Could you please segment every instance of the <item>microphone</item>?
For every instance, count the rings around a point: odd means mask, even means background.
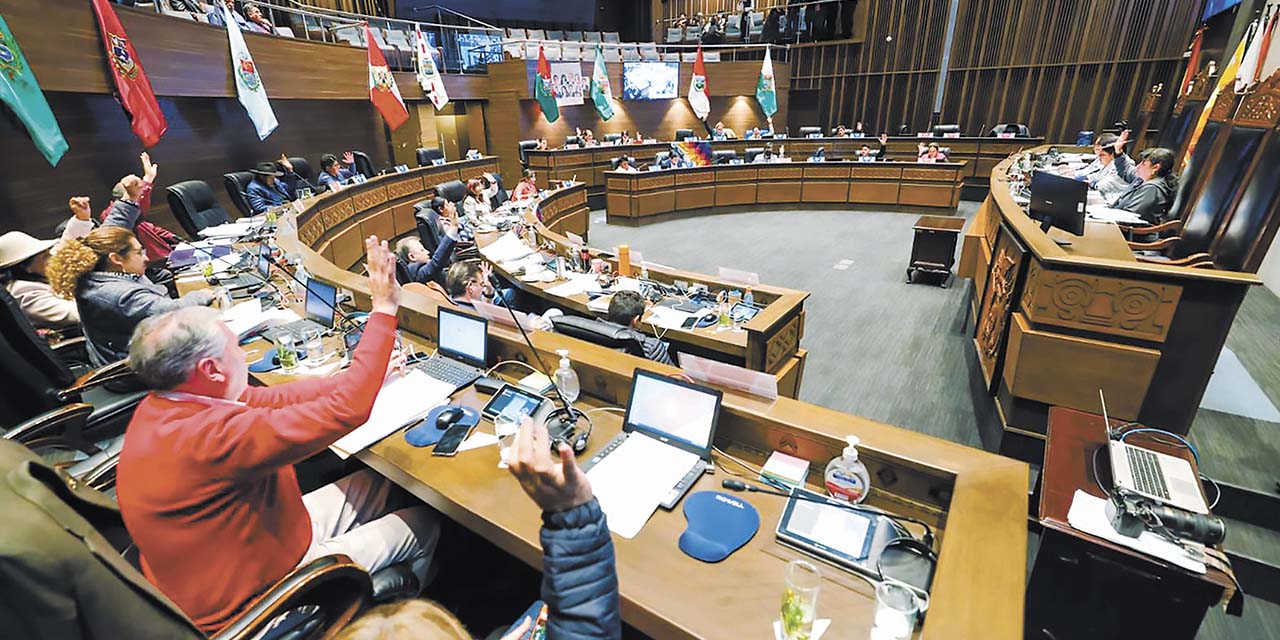
[[[798,493],[792,493],[760,488],[737,479],[726,479],[721,482],[723,488],[738,492],[751,492],[790,498],[848,510],[854,512],[884,517],[899,523],[912,523],[923,527],[925,531],[922,542],[932,550],[934,539],[932,528],[923,521],[907,516],[901,516],[889,513],[877,508],[821,498],[816,498]]]

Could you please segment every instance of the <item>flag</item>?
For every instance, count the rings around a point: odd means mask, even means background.
[[[558,106],[555,99],[555,93],[551,83],[550,65],[540,44],[535,77],[535,98],[539,104],[544,116],[549,123],[554,122],[560,118]]]
[[[765,115],[771,118],[777,111],[777,98],[770,50],[766,47],[766,54],[762,64],[761,70],[756,89],[756,97]]]
[[[1255,19],[1246,37],[1248,44],[1236,75],[1236,84],[1235,88],[1237,92],[1242,92],[1251,85],[1259,68],[1259,58],[1260,48],[1263,38],[1263,24]]]
[[[231,63],[239,100],[254,124],[256,132],[260,140],[265,140],[279,125],[269,101],[266,90],[238,26],[226,5],[219,4],[219,10],[223,12],[230,48]]]
[[[1190,90],[1190,86],[1195,76],[1199,70],[1199,63],[1205,27],[1200,27],[1196,32],[1191,47],[1191,53],[1181,86],[1178,95],[1184,95]]]
[[[1273,13],[1268,21],[1259,50],[1259,61],[1253,79],[1254,83],[1270,76],[1280,64],[1280,60],[1273,60],[1273,53],[1271,45],[1277,18],[1280,14],[1280,9]]]
[[[0,15],[0,100],[9,106],[26,127],[35,145],[51,165],[55,166],[68,149],[68,145],[35,77],[34,72],[30,67],[3,17]]]
[[[1198,142],[1200,136],[1213,110],[1215,102],[1224,91],[1228,90],[1235,81],[1248,44],[1247,40],[1242,38],[1227,66],[1220,75],[1216,85],[1208,100],[1204,106],[1189,140],[1186,151],[1182,160],[1182,165],[1188,162]]]
[[[705,64],[700,44],[697,50],[687,99],[697,118],[705,120],[710,113],[709,96],[709,87],[706,77]]]
[[[673,155],[681,157],[689,161],[695,166],[711,166],[713,157],[712,148],[709,142],[705,141],[680,141],[670,143],[670,149]]]
[[[368,46],[369,83],[370,99],[384,119],[391,130],[395,130],[409,119],[409,114],[383,54],[376,43],[367,23],[364,24]]]
[[[613,98],[601,45],[597,45],[590,87],[591,96],[595,107],[602,119],[606,121],[614,116],[614,111],[611,103]]]
[[[417,80],[426,96],[438,110],[447,104],[449,100],[442,78],[438,71],[428,42],[418,27],[415,38],[417,62]]]
[[[147,149],[154,146],[167,130],[167,124],[142,65],[117,15],[108,0],[91,0],[103,41],[107,59],[116,85],[118,101],[131,117],[131,129]]]

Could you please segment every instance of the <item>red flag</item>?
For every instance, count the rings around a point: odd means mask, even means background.
[[[157,102],[151,86],[136,52],[116,14],[108,0],[91,0],[102,36],[108,64],[115,82],[117,98],[132,120],[131,124],[132,130],[147,148],[154,146],[167,131],[167,122]]]
[[[1198,71],[1204,28],[1203,26],[1196,31],[1191,48],[1191,53],[1178,96],[1186,94],[1191,83]]]
[[[383,54],[375,41],[367,23],[365,23],[366,37],[368,48],[369,82],[370,98],[392,131],[395,130],[409,119],[409,114]]]
[[[1280,14],[1280,10],[1274,12],[1268,22],[1260,45],[1258,61],[1252,80],[1255,83],[1261,80],[1263,71],[1270,47],[1277,18]]]

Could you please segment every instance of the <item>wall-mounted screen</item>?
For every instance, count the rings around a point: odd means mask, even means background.
[[[646,100],[673,99],[679,97],[679,62],[623,62],[623,86],[622,99],[627,100]]]

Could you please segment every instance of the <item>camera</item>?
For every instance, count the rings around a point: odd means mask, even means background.
[[[1157,533],[1164,532],[1176,537],[1208,545],[1220,544],[1225,538],[1225,523],[1218,517],[1200,514],[1159,504],[1132,493],[1121,491],[1111,492],[1106,509],[1109,520],[1119,534],[1129,537],[1137,537],[1145,530],[1149,529]]]

